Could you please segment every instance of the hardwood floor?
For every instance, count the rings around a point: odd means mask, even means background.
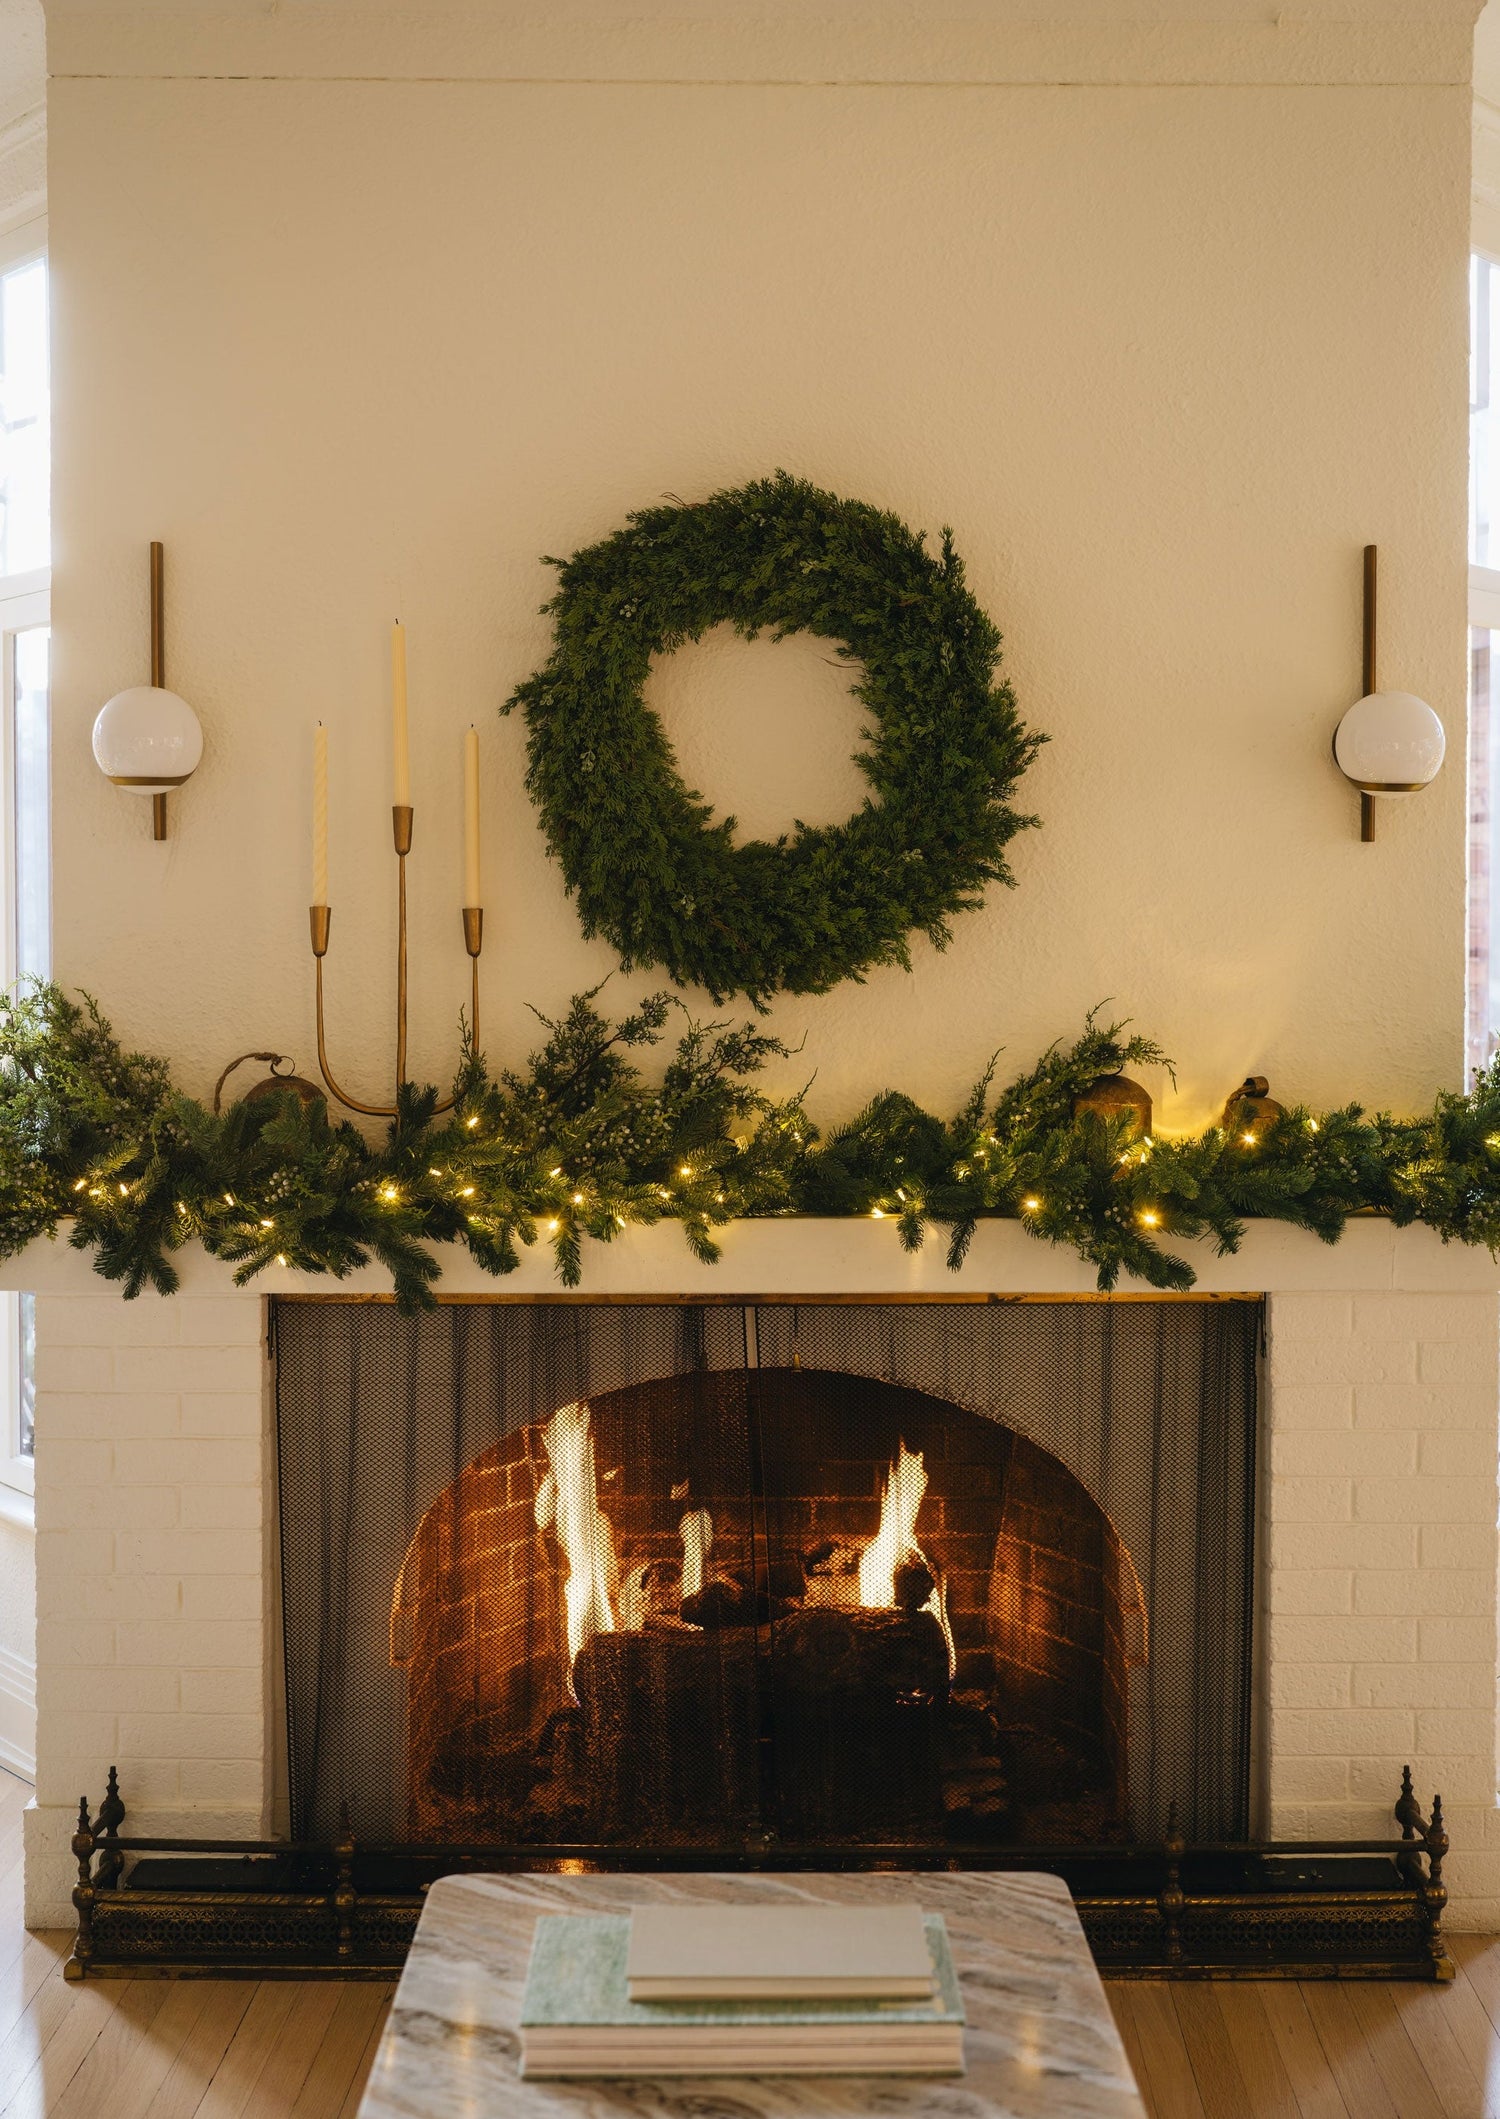
[[[21,1815],[31,1788],[0,1770],[0,2119],[275,2119],[354,2119],[394,1986],[311,1982],[108,1980],[69,1984],[60,1971],[72,1944],[68,1930],[29,1935],[21,1923]]]
[[[1218,1983],[1116,1982],[1107,1987],[1111,2004],[1151,2119],[1500,2119],[1500,1939],[1453,1935],[1448,1942],[1460,1971],[1448,1989],[1414,1984],[1308,1982]]]
[[[65,1930],[30,1936],[21,1925],[21,1814],[31,1789],[0,1769],[0,2119],[354,2119],[393,1989],[384,1985],[296,1982],[111,1980],[69,1984],[60,1975],[72,1938]],[[1455,1936],[1449,1942],[1460,1971],[1452,1988],[1354,1983],[1113,1983],[1107,1991],[1151,2119],[1500,2119],[1500,1938]]]

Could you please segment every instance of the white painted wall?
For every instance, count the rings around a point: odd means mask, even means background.
[[[1182,1088],[1159,1116],[1199,1123],[1251,1067],[1288,1095],[1418,1107],[1460,1075],[1463,958],[1464,390],[1471,5],[1311,8],[1290,24],[1235,0],[1145,24],[1140,8],[954,4],[937,24],[858,7],[841,18],[575,6],[551,13],[360,7],[166,9],[53,0],[49,134],[57,379],[56,966],[201,1092],[236,1051],[275,1043],[311,1065],[307,780],[314,719],[333,734],[333,1058],[364,1093],[383,1087],[392,929],[384,628],[398,607],[409,622],[415,724],[414,1064],[443,1073],[466,983],[457,910],[460,730],[483,734],[490,1052],[514,1061],[535,1034],[526,1001],[550,1012],[613,961],[582,939],[521,787],[522,732],[493,709],[546,651],[544,553],[594,540],[664,492],[694,496],[781,464],[957,535],[1028,717],[1054,737],[1023,790],[1045,825],[1016,844],[1017,889],[961,923],[951,951],[774,1011],[831,1118],[890,1081],[949,1105],[1000,1043],[1019,1065],[1108,995],[1178,1055]],[[657,692],[690,774],[755,830],[845,809],[856,715],[817,649],[710,642],[661,672]],[[1358,685],[1358,547],[1383,551],[1382,669],[1439,707],[1455,761],[1429,796],[1382,810],[1380,843],[1363,849],[1328,737]],[[156,535],[169,551],[168,675],[202,710],[208,753],[160,848],[138,803],[100,780],[86,738],[100,701],[145,673],[144,546]]]

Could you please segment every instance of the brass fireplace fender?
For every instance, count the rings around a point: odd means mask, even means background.
[[[1448,1840],[1439,1796],[1424,1817],[1407,1767],[1394,1813],[1401,1838],[1189,1845],[1177,1831],[1174,1805],[1164,1840],[1154,1845],[1022,1849],[947,1848],[936,1860],[903,1848],[821,1849],[727,1848],[674,1857],[572,1847],[375,1845],[356,1842],[346,1810],[334,1843],[121,1837],[125,1808],[113,1766],[96,1816],[81,1798],[75,1836],[77,1931],[65,1978],[109,1976],[390,1979],[405,1959],[428,1883],[443,1873],[554,1868],[563,1862],[606,1868],[930,1867],[1053,1870],[1067,1878],[1098,1968],[1110,1978],[1253,1979],[1357,1978],[1448,1982],[1455,1976],[1442,1933]],[[1344,1863],[1361,1871],[1337,1880]]]

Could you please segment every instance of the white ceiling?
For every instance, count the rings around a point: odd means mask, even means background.
[[[42,0],[0,0],[0,129],[45,101],[46,67]],[[1266,18],[1268,0],[1046,0],[1044,12],[1054,20],[1111,22],[1123,18],[1220,20]],[[1295,15],[1312,20],[1325,15],[1377,19],[1390,15],[1437,16],[1465,11],[1465,0],[1301,0]],[[1475,30],[1475,89],[1486,101],[1500,108],[1500,0],[1487,0]],[[918,19],[925,8],[944,18],[1020,20],[1037,15],[1037,0],[917,0]],[[302,13],[331,15],[398,12],[413,0],[293,0]],[[576,17],[614,13],[617,0],[548,0]],[[267,0],[201,0],[211,13],[263,12]],[[473,0],[416,0],[420,6],[440,14],[473,6]],[[58,13],[90,13],[102,0],[51,0]],[[699,11],[735,15],[742,0],[700,0]],[[635,0],[630,12],[649,16],[660,0]],[[681,14],[680,0],[662,12]]]
[[[1475,33],[1474,83],[1475,93],[1489,103],[1500,106],[1500,0],[1489,0],[1478,18]]]
[[[1017,26],[1054,23],[1139,26],[1155,23],[1266,23],[1432,21],[1465,16],[1472,20],[1476,0],[1299,0],[1284,6],[1277,0],[824,0],[820,9],[810,0],[783,0],[768,7],[763,0],[610,0],[132,0],[122,9],[121,0],[47,0],[49,13],[61,17],[117,14],[207,16],[285,14],[288,20],[334,16],[357,19],[412,14],[530,17],[559,11],[574,19],[610,18],[625,14],[644,21],[668,21],[709,16],[729,20],[777,13],[820,12],[854,21],[896,14],[937,23],[960,21]]]
[[[0,0],[0,129],[45,101],[45,42],[41,0]]]

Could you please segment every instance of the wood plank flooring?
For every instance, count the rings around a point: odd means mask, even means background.
[[[395,1985],[311,1982],[104,1980],[70,1984],[61,1977],[72,1939],[69,1930],[28,1934],[21,1922],[21,1814],[32,1790],[0,1769],[0,2119],[354,2119]]]
[[[28,1934],[21,1925],[21,1814],[31,1789],[0,1769],[0,2119],[354,2119],[394,1988],[382,1985],[298,1982],[111,1980],[69,1984],[60,1976],[71,1933]],[[1500,2119],[1500,1938],[1453,1936],[1449,1944],[1460,1971],[1453,1987],[1315,1982],[1216,1983],[1119,1982],[1108,1985],[1110,2003],[1152,2119]]]
[[[1500,1938],[1454,1935],[1448,1944],[1460,1970],[1452,1987],[1378,1982],[1108,1982],[1109,1999],[1151,2119],[1500,2119]]]

